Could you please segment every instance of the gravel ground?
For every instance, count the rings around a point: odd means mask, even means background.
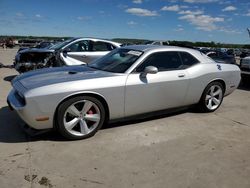
[[[119,123],[107,126],[90,139],[77,141],[66,141],[56,133],[49,133],[35,137],[27,136],[20,127],[21,122],[16,113],[9,110],[6,101],[7,95],[11,88],[10,80],[18,74],[14,69],[6,68],[0,68],[0,182],[1,188],[17,187],[21,188],[34,187],[102,187],[126,188],[130,187],[159,188],[167,187],[176,188],[190,187],[195,188],[250,188],[250,87],[242,86],[231,95],[226,97],[221,107],[216,112],[207,114],[193,112],[188,110],[173,114],[160,116],[142,121]],[[0,50],[0,62],[11,65],[17,49]]]

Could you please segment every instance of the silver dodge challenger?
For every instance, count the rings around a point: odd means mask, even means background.
[[[160,111],[166,109],[189,106],[196,104],[201,111],[208,112],[212,112],[219,108],[223,100],[223,97],[229,95],[236,89],[240,82],[241,77],[240,70],[236,65],[217,63],[202,53],[192,49],[178,47],[147,45],[140,45],[136,46],[128,46],[116,49],[103,57],[87,65],[45,69],[29,72],[16,77],[12,82],[13,89],[9,94],[7,100],[10,108],[14,109],[25,122],[32,128],[41,130],[42,129],[56,128],[63,136],[69,139],[81,139],[91,137],[107,122],[148,113]]]

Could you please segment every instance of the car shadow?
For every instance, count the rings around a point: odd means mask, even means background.
[[[243,81],[245,82],[241,82],[237,89],[241,90],[250,91],[250,79],[248,80]]]
[[[0,142],[5,143],[14,143],[29,142],[27,141],[32,142],[44,140],[57,141],[68,141],[65,139],[57,133],[53,131],[51,131],[44,133],[40,135],[32,136],[27,134],[24,130],[21,125],[24,123],[15,111],[12,111],[6,106],[0,109]]]
[[[0,68],[7,68],[11,69],[14,68],[14,65],[4,65],[4,64],[0,62]]]
[[[12,82],[11,81],[18,75],[10,75],[12,76],[8,76],[4,77],[4,81]]]
[[[41,140],[48,141],[57,141],[64,142],[64,141],[68,142],[68,140],[63,137],[58,133],[54,131],[50,131],[40,134],[33,136],[29,135],[26,131],[25,132],[21,125],[24,123],[15,111],[12,111],[6,106],[0,109],[0,143],[15,143],[30,142],[43,141]],[[124,119],[111,123],[106,124],[102,128],[103,130],[107,129],[116,128],[124,126],[134,126],[141,125],[138,123],[142,123],[147,121],[159,119],[177,115],[189,112],[192,113],[196,113],[196,112],[189,108],[185,108],[185,109],[172,110],[168,110],[157,112],[152,113],[144,114],[140,116],[136,116],[131,118]]]
[[[178,109],[171,109],[155,112],[144,114],[137,116],[133,116],[129,118],[123,119],[118,120],[105,125],[102,129],[107,129],[119,127],[131,125],[133,125],[145,122],[155,120],[179,115],[185,113],[189,112],[192,113],[201,113],[192,108],[180,108]]]

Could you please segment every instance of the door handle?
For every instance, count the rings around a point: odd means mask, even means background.
[[[183,73],[179,73],[181,74],[178,74],[179,79],[180,78],[185,77],[185,74]]]
[[[82,57],[85,58],[87,58],[87,55],[83,55]]]

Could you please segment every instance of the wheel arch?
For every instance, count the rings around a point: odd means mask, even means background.
[[[218,109],[221,104],[223,100],[224,95],[226,88],[226,84],[224,80],[219,78],[215,79],[214,79],[207,83],[207,84],[203,91],[198,104],[197,105],[198,108],[203,112],[212,112]],[[210,85],[212,86],[213,85],[211,84],[217,82],[215,83],[220,84],[222,87],[222,92],[223,94],[221,100],[219,101],[220,103],[214,108],[207,107],[206,101],[206,97],[208,89],[209,89]]]
[[[60,101],[57,106],[53,116],[53,128],[56,129],[57,129],[57,121],[56,123],[58,109],[61,104],[65,102],[65,101],[75,97],[82,96],[89,96],[93,97],[97,99],[103,104],[106,114],[105,118],[104,123],[107,123],[109,119],[110,114],[108,104],[104,97],[104,96],[101,95],[101,94],[93,92],[82,92],[80,93],[75,93],[67,96]]]
[[[204,88],[200,96],[199,101],[200,103],[203,94],[208,85],[213,82],[218,82],[222,84],[223,88],[223,92],[225,93],[226,89],[226,85],[224,80],[220,78],[215,78],[217,79],[214,79],[207,83]]]
[[[206,85],[206,87],[205,88],[211,83],[214,82],[218,82],[222,84],[223,88],[223,92],[225,93],[226,89],[226,85],[225,81],[221,78],[217,78],[212,80]],[[205,90],[205,89],[204,89],[204,90]]]

